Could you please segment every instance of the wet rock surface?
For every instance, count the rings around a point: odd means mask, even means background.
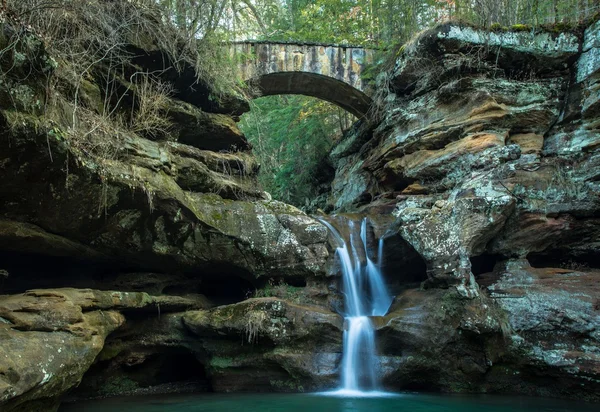
[[[519,393],[526,395],[554,397],[561,396],[596,401],[600,382],[597,377],[600,360],[598,349],[599,301],[598,270],[574,270],[555,268],[532,268],[525,259],[500,262],[493,271],[477,278],[483,290],[479,297],[467,301],[454,290],[429,289],[418,291],[408,291],[398,296],[389,314],[375,320],[382,354],[381,364],[385,384],[390,388],[438,390],[449,392]]]
[[[498,348],[503,346],[503,327],[499,309],[484,295],[466,301],[455,289],[428,289],[426,290],[409,290],[399,295],[386,316],[374,319],[381,356],[381,365],[384,385],[389,389],[430,390],[449,392],[477,392],[482,390],[480,385],[492,363],[498,359]]]
[[[390,212],[397,218],[387,231],[400,239],[397,244],[408,244],[425,265],[427,277],[419,290],[399,290],[396,302],[387,316],[377,320],[386,385],[392,388],[432,389],[453,392],[508,392],[532,395],[574,397],[597,401],[598,367],[597,359],[598,295],[600,191],[597,160],[600,138],[597,85],[599,72],[595,59],[599,26],[596,22],[578,34],[542,32],[489,32],[449,23],[423,33],[401,48],[393,68],[378,77],[380,119],[352,130],[330,154],[337,169],[329,202],[336,211]]]
[[[289,392],[322,390],[336,386],[338,378],[337,366],[341,357],[341,332],[343,328],[342,316],[321,308],[294,304],[277,298],[260,298],[249,300],[233,305],[197,312],[187,312],[183,318],[184,323],[204,344],[206,350],[213,357],[210,364],[213,374],[213,388],[218,391],[284,391]]]
[[[112,306],[142,306],[144,297],[140,295],[134,296],[119,293],[67,290],[42,290],[32,291],[22,295],[0,296],[0,398],[3,410],[53,410],[57,408],[62,394],[77,385],[102,348],[106,336],[123,324],[126,319]]]

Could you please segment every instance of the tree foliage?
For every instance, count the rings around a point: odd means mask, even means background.
[[[240,123],[241,128],[249,138],[254,152],[261,161],[261,170],[260,179],[265,188],[276,198],[295,205],[303,206],[320,194],[320,183],[327,184],[328,167],[326,159],[336,137],[341,136],[340,129],[346,125],[339,120],[344,119],[344,113],[338,108],[318,99],[301,96],[269,96],[254,100],[251,112],[244,115]],[[347,124],[351,123],[348,117]]]
[[[231,9],[237,23],[229,28],[237,30],[237,38],[252,38],[274,40],[323,42],[371,46],[383,46],[407,40],[417,32],[448,19],[460,20],[488,28],[493,24],[509,27],[515,25],[537,25],[557,23],[576,23],[595,14],[600,11],[600,0],[246,0]]]

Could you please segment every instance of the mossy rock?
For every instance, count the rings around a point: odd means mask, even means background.
[[[524,24],[515,24],[510,27],[510,31],[517,32],[530,31],[532,30],[532,26]]]
[[[133,380],[127,377],[121,376],[116,376],[111,378],[110,378],[100,387],[98,391],[100,395],[105,396],[111,396],[111,395],[131,393],[138,389],[139,389],[139,384]]]

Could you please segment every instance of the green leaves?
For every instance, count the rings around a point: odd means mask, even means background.
[[[270,192],[274,198],[300,206],[305,204],[306,199],[312,199],[318,195],[317,183],[323,175],[322,164],[327,158],[335,137],[339,134],[339,110],[330,104],[316,99],[302,96],[268,96],[253,101],[251,112],[243,116],[239,126],[253,145],[253,150],[261,164],[260,180],[266,190]]]

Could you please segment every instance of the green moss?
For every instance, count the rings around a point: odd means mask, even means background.
[[[231,305],[219,308],[212,312],[212,320],[220,324],[233,320],[244,319],[246,316],[248,311],[254,309],[261,309],[260,303],[247,304],[249,305],[243,304]]]
[[[99,87],[95,84],[87,80],[82,79],[79,84],[79,93],[87,98],[92,108],[97,110],[101,112],[103,108],[103,100],[101,92]]]
[[[203,204],[218,206],[223,206],[228,205],[234,202],[233,200],[224,199],[220,196],[218,194],[212,193],[204,193],[202,194],[198,194],[197,197]]]
[[[109,360],[114,358],[120,354],[123,349],[123,345],[119,343],[120,344],[115,344],[105,345],[104,347],[98,356],[96,360],[97,362]]]
[[[515,24],[510,27],[510,30],[515,32],[528,31],[529,31],[533,28],[529,25],[521,24]]]
[[[219,221],[223,219],[224,218],[223,214],[219,211],[215,209],[216,210],[213,210],[211,214],[211,218],[216,221]]]
[[[556,35],[567,32],[572,33],[580,37],[583,35],[583,32],[588,25],[587,21],[577,23],[564,22],[550,23],[542,25],[541,24],[541,28],[546,31],[552,33]]]
[[[99,390],[100,395],[106,396],[132,392],[139,388],[138,383],[127,377],[118,376],[116,377],[109,378]]]
[[[256,289],[253,295],[254,298],[276,297],[299,304],[310,304],[315,302],[306,296],[304,287],[298,287],[289,285],[283,280],[275,281],[274,279],[270,279],[268,283],[262,288]]]
[[[154,298],[149,295],[148,293],[144,292],[143,291],[140,295],[140,306],[145,306],[154,303]]]
[[[439,313],[436,314],[442,319],[453,319],[457,317],[464,310],[465,302],[453,287],[447,290],[445,294],[440,298]]]
[[[232,358],[228,357],[225,357],[215,356],[210,359],[210,363],[209,363],[211,367],[219,369],[226,369],[231,367],[234,366],[234,362]]]
[[[568,22],[559,22],[555,24],[556,30],[560,31],[561,32],[566,32],[571,31],[576,27],[575,25]]]
[[[293,206],[282,202],[276,201],[264,201],[260,202],[267,208],[267,210],[275,214],[280,213],[295,215],[302,214],[300,210]]]
[[[47,130],[47,123],[44,117],[13,110],[6,110],[1,112],[6,120],[7,125],[11,130],[15,130],[22,136],[27,136],[36,137],[43,133]]]

